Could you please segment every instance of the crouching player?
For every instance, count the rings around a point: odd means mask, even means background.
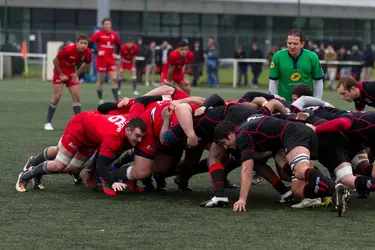
[[[217,125],[215,129],[215,140],[228,149],[235,149],[241,153],[242,168],[241,173],[241,187],[239,200],[234,204],[233,211],[246,211],[246,202],[251,187],[254,164],[254,152],[262,152],[269,151],[276,152],[283,148],[287,159],[295,178],[292,182],[292,190],[297,196],[310,198],[325,197],[332,196],[333,200],[338,208],[339,216],[343,216],[345,212],[347,204],[347,190],[344,184],[339,184],[336,185],[318,170],[313,168],[315,159],[317,155],[318,144],[318,140],[314,132],[303,124],[293,123],[262,115],[252,115],[238,129],[232,122],[223,122]],[[310,153],[312,160],[310,160]]]
[[[185,93],[190,94],[190,83],[185,73],[189,71],[190,64],[192,64],[194,59],[194,54],[190,51],[188,51],[188,45],[185,41],[181,41],[178,45],[178,48],[169,54],[167,62],[163,66],[161,77],[162,84],[172,86],[174,81]]]

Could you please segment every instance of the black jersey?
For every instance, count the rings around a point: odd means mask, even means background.
[[[373,107],[375,107],[375,81],[368,81],[364,82],[358,82],[358,85],[360,92],[361,97],[355,100],[354,99],[356,111],[357,110],[359,111],[364,110],[364,109],[366,105]]]

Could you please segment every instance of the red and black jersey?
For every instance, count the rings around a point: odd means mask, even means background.
[[[360,95],[361,95],[359,99],[354,100],[356,110],[360,111],[364,110],[366,105],[373,107],[375,107],[375,81],[367,81],[365,82],[358,82],[358,86],[360,91]]]

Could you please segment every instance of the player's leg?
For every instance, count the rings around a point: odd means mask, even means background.
[[[26,192],[26,187],[29,181],[34,178],[39,178],[46,174],[61,173],[64,169],[69,163],[75,154],[68,150],[62,145],[60,145],[57,155],[55,159],[51,161],[47,160],[35,166],[30,166],[25,172],[24,170],[19,174],[16,186],[16,190],[20,192]]]
[[[122,78],[123,77],[124,69],[121,63],[120,62],[118,69],[118,77],[117,75],[118,89],[119,89],[118,94],[121,95]]]
[[[210,149],[208,158],[209,168],[209,172],[211,177],[212,183],[215,193],[214,197],[209,200],[202,203],[201,204],[202,207],[225,207],[229,202],[228,198],[225,192],[225,181],[226,177],[223,163],[227,161],[228,157],[229,156],[224,147],[216,143],[212,143]]]
[[[135,67],[131,67],[131,68],[130,72],[131,70],[132,79],[133,95],[137,96],[138,94],[139,96],[139,92],[137,90],[137,71]]]
[[[80,178],[80,173],[83,168],[86,161],[93,155],[94,151],[95,150],[87,149],[83,149],[81,148],[74,156],[73,158],[67,166],[63,171],[63,173],[68,173],[73,179],[74,184],[79,185],[82,181]]]
[[[117,71],[112,69],[108,71],[108,81],[110,82],[113,96],[115,99],[115,101],[117,101],[119,100],[118,93],[118,89],[117,76]],[[115,66],[114,66],[115,68],[117,67]]]
[[[53,94],[50,102],[49,105],[47,113],[47,120],[45,126],[44,124],[44,129],[47,130],[54,130],[52,126],[52,119],[56,110],[57,105],[61,97],[63,90],[63,85],[60,81],[60,83],[56,83],[55,78],[57,76],[54,76],[53,90]]]
[[[97,74],[97,93],[99,101],[99,104],[104,103],[103,96],[103,87],[105,76],[105,72],[102,72],[98,71]]]
[[[70,85],[67,85],[67,87],[69,91],[72,98],[72,103],[73,111],[75,115],[79,114],[81,111],[80,95],[79,91],[80,87],[79,80],[78,82]]]

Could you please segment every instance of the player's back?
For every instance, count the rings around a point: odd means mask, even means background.
[[[262,152],[263,151],[271,151],[279,149],[282,147],[282,141],[283,133],[287,126],[293,122],[277,119],[277,118],[260,114],[255,114],[246,119],[237,129],[237,137],[245,135],[251,137],[256,151]]]

